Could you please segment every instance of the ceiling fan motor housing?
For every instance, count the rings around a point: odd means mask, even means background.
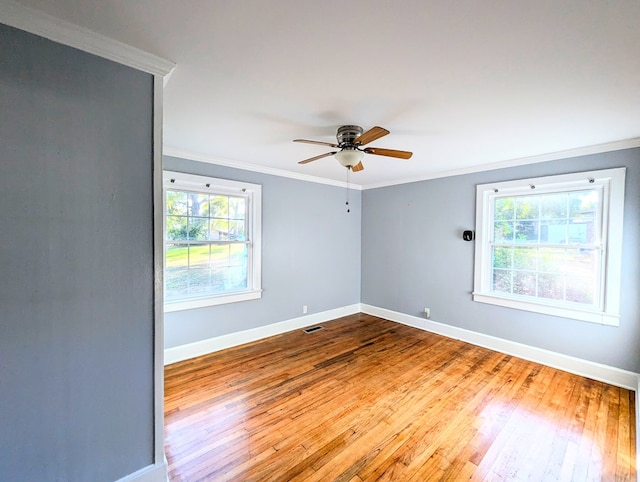
[[[412,156],[412,152],[392,149],[373,148],[371,147],[364,148],[362,147],[390,133],[388,130],[379,126],[374,126],[365,133],[362,127],[355,125],[345,125],[339,127],[336,134],[337,144],[321,141],[317,141],[302,139],[294,139],[294,142],[301,142],[328,146],[340,150],[329,152],[300,161],[299,164],[304,164],[333,155],[341,165],[356,172],[365,169],[361,161],[365,153],[389,157],[393,157],[403,159],[408,159]]]
[[[359,137],[363,132],[363,128],[359,126],[353,125],[346,125],[338,128],[337,135],[337,140],[339,145],[343,148],[343,144],[347,146],[353,145],[353,141]]]

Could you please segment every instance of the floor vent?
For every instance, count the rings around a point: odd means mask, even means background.
[[[313,327],[307,328],[303,330],[305,333],[309,334],[319,330],[321,330],[324,328],[321,326],[317,326]]]

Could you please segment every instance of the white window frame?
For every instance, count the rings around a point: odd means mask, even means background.
[[[163,171],[163,255],[166,255],[166,190],[171,189],[209,194],[217,194],[246,197],[248,202],[247,212],[248,216],[247,231],[248,260],[247,289],[220,294],[172,301],[164,301],[164,312],[172,312],[218,305],[229,303],[259,299],[262,295],[261,282],[261,185],[170,171]]]
[[[622,241],[624,204],[625,168],[610,169],[476,185],[476,234],[473,301],[572,319],[615,326],[619,326],[622,253]],[[515,196],[531,194],[533,189],[537,194],[586,189],[595,186],[602,190],[602,215],[600,219],[601,233],[600,243],[602,264],[601,268],[600,304],[594,308],[570,306],[566,303],[539,298],[495,292],[491,291],[491,266],[492,262],[491,245],[493,233],[493,208],[495,199],[506,194]]]

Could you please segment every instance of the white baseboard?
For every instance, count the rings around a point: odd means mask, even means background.
[[[166,460],[161,463],[148,466],[141,469],[118,480],[117,482],[168,482],[168,475],[167,464]]]
[[[579,375],[635,391],[637,397],[640,381],[640,374],[558,353],[480,333],[426,319],[389,310],[361,303],[362,312],[424,330],[456,339],[528,360]]]
[[[355,304],[304,316],[244,331],[233,333],[170,348],[164,349],[164,364],[167,365],[246,343],[320,323],[360,312],[360,304]]]

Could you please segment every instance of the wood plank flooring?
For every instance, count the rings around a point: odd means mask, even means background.
[[[347,481],[516,480],[548,481],[636,480],[635,427],[635,404],[633,392],[361,313],[325,323],[325,329],[309,334],[296,331],[165,367],[165,406],[166,452],[172,481]]]

